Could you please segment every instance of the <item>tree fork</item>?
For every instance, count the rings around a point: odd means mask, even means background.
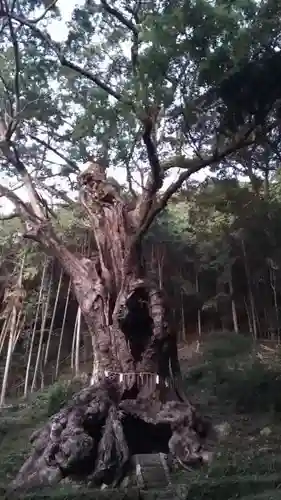
[[[205,460],[204,443],[210,427],[196,412],[182,392],[180,369],[177,354],[176,336],[170,334],[165,300],[156,286],[146,278],[145,269],[141,264],[141,239],[137,237],[140,225],[140,219],[137,212],[129,210],[127,202],[107,181],[105,173],[98,164],[92,164],[80,177],[81,190],[80,199],[90,218],[97,244],[98,255],[91,259],[77,259],[61,245],[52,233],[38,232],[41,242],[55,253],[71,278],[73,288],[83,315],[93,338],[94,353],[98,366],[94,384],[76,395],[71,402],[48,422],[45,427],[32,438],[33,451],[12,485],[16,488],[44,483],[51,484],[67,476],[74,478],[84,476],[96,484],[110,484],[116,487],[129,469],[131,457],[135,454],[156,452],[171,453],[182,465],[197,464]]]

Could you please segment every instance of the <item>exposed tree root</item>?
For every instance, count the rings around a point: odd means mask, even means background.
[[[157,400],[122,400],[122,386],[114,380],[106,379],[100,385],[87,388],[76,394],[70,403],[57,414],[41,429],[35,432],[31,438],[33,449],[32,454],[24,464],[12,484],[13,490],[57,483],[66,476],[74,479],[83,478],[91,481],[96,485],[119,485],[129,469],[131,457],[136,454],[158,452],[171,453],[186,467],[190,464],[198,463],[204,460],[203,446],[209,430],[209,424],[199,417],[191,404],[172,401],[163,404]]]

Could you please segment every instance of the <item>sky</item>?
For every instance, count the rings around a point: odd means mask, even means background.
[[[48,28],[50,34],[53,39],[59,42],[64,40],[67,36],[68,31],[67,28],[67,24],[71,19],[72,12],[75,7],[83,4],[85,0],[58,0],[57,5],[60,10],[62,19],[61,21],[56,20],[52,20]],[[109,170],[109,175],[115,177],[121,185],[126,182],[126,176],[125,169],[111,167]],[[3,213],[10,213],[13,209],[12,203],[5,199],[0,199],[0,211]],[[178,173],[175,168],[165,181],[164,188],[177,177]],[[206,176],[207,171],[205,170],[194,175],[192,178],[198,180],[203,180]],[[23,200],[27,198],[24,188],[16,191]],[[51,153],[49,155],[49,159],[55,162],[58,161],[57,156]],[[10,181],[1,183],[7,186],[11,187]],[[61,187],[65,184],[62,180]],[[126,46],[122,47],[126,52]],[[130,46],[128,46],[128,52],[130,52]]]
[[[50,33],[52,37],[58,41],[63,40],[67,35],[67,30],[66,23],[71,20],[71,15],[75,6],[83,4],[83,0],[58,0],[57,5],[60,11],[63,20],[61,21],[54,20],[51,24],[49,28]]]

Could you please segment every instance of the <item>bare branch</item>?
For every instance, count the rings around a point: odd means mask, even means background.
[[[107,12],[113,16],[130,30],[135,34],[138,35],[138,30],[136,26],[118,10],[114,7],[110,6],[106,0],[101,0],[101,4],[106,12]]]
[[[91,72],[68,60],[62,55],[59,55],[59,59],[62,66],[66,67],[85,77],[94,83],[107,93],[116,99],[116,100],[121,101],[123,100],[121,94],[116,91],[113,89],[99,78],[91,73]]]
[[[54,147],[53,147],[48,143],[42,139],[40,139],[32,134],[28,134],[30,138],[37,142],[43,146],[47,148],[54,153],[60,158],[66,162],[73,170],[73,172],[79,172],[79,169],[75,162],[69,159],[65,156],[59,151]]]
[[[70,206],[74,207],[73,208],[77,206],[77,203],[70,198],[65,192],[53,186],[49,186],[38,182],[38,185],[43,189],[52,195],[58,198],[60,198],[66,203],[68,207]]]
[[[131,61],[132,63],[133,74],[135,75],[137,74],[138,60],[139,35],[139,31],[137,27],[133,22],[123,15],[120,11],[113,7],[108,4],[107,0],[101,0],[101,4],[106,12],[114,17],[122,24],[128,28],[132,33]],[[132,13],[135,19],[136,23],[138,23],[138,17],[139,1],[137,7]]]
[[[132,159],[136,145],[138,140],[139,130],[136,134],[129,153],[125,163],[126,171],[126,177],[129,189],[129,191],[135,200],[137,197],[137,195],[133,187],[133,180],[132,173],[130,167],[130,163]]]
[[[58,0],[53,0],[46,8],[45,10],[40,16],[33,20],[30,20],[30,22],[37,23],[44,19],[48,12],[55,8],[57,3],[58,3]]]

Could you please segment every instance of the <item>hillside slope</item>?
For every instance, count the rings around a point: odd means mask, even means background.
[[[197,362],[186,372],[187,389],[194,402],[199,404],[202,410],[211,415],[215,423],[221,423],[225,436],[216,447],[216,456],[211,468],[198,471],[174,473],[172,487],[167,487],[167,483],[161,488],[152,488],[141,492],[135,488],[125,491],[99,491],[88,488],[84,485],[74,485],[66,482],[55,488],[28,493],[23,492],[21,498],[30,499],[86,500],[96,498],[106,499],[112,498],[117,500],[141,498],[149,500],[155,499],[224,500],[237,498],[245,500],[276,500],[281,498],[281,373],[272,362],[266,364],[243,341],[231,341],[219,338],[211,344],[206,345],[202,357],[198,356]],[[57,411],[78,387],[61,382],[49,389],[35,394],[27,403],[2,410],[0,417],[0,496],[4,498],[7,485],[17,472],[29,450],[28,440],[32,432],[46,421],[49,416]],[[280,355],[276,351],[275,362]]]

